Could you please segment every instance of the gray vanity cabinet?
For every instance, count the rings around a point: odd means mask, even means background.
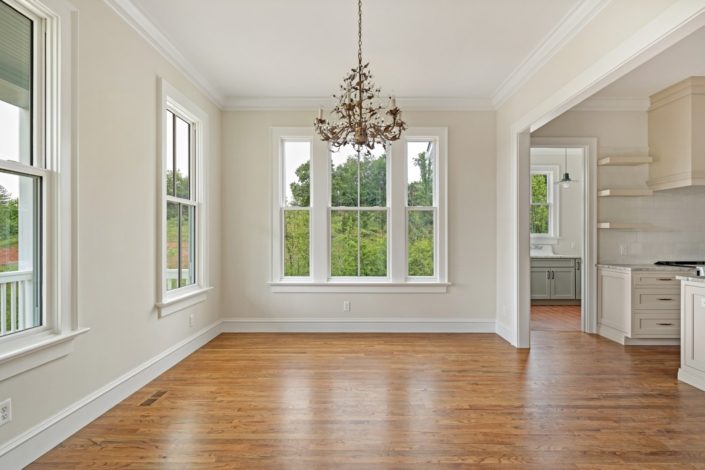
[[[531,298],[534,300],[546,300],[550,299],[561,300],[573,300],[581,298],[578,292],[579,274],[579,259],[571,258],[532,258],[531,263]]]

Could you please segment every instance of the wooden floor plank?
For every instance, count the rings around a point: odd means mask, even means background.
[[[221,335],[35,462],[30,469],[66,469],[111,468],[137,469],[378,468],[558,468],[562,469],[649,468],[705,468],[705,393],[675,380],[679,361],[678,347],[624,347],[593,335],[561,331],[538,331],[532,334],[532,351],[516,350],[494,334],[227,334]]]

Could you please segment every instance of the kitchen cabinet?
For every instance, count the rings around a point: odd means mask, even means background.
[[[705,280],[691,278],[683,280],[681,288],[682,305],[681,314],[681,365],[678,375],[678,379],[705,391]]]
[[[694,270],[686,268],[657,270],[652,266],[637,267],[631,266],[599,265],[598,270],[598,334],[621,344],[675,344],[680,336],[680,307],[681,297],[679,275],[689,275]]]
[[[570,258],[532,258],[531,263],[531,300],[574,300],[580,298],[577,283],[579,283],[579,273],[580,259]]]

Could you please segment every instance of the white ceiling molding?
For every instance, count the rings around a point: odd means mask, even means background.
[[[571,109],[571,111],[622,111],[645,112],[649,109],[650,103],[648,98],[613,97],[612,97],[591,97]]]
[[[221,110],[225,101],[222,94],[194,67],[156,26],[129,0],[103,0],[109,6],[124,20],[131,26],[159,52],[165,58],[188,78],[197,88],[208,96]]]
[[[494,107],[498,108],[514,94],[569,41],[589,23],[599,12],[609,4],[611,0],[584,0],[577,5],[557,24],[534,50],[514,69],[493,94],[492,101]]]
[[[230,97],[225,102],[222,109],[232,111],[266,111],[299,110],[314,111],[322,107],[330,109],[335,103],[331,97],[289,98],[247,97]],[[453,97],[443,97],[411,98],[397,97],[397,105],[404,111],[493,111],[494,107],[490,99]]]

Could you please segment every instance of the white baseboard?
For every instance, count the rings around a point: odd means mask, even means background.
[[[705,391],[705,373],[701,373],[697,371],[689,370],[691,369],[680,367],[678,373],[678,380],[688,384],[701,390]]]
[[[373,320],[353,319],[341,319],[333,321],[329,321],[318,319],[298,319],[274,318],[264,320],[260,318],[223,318],[222,331],[234,333],[255,332],[313,333],[495,333],[495,320],[477,320],[435,319],[430,321],[415,319],[377,319]]]
[[[46,420],[4,444],[0,448],[0,469],[20,469],[29,464],[120,402],[164,372],[200,348],[221,333],[221,322],[218,321],[185,339],[108,384],[73,404]]]
[[[514,346],[516,346],[516,337],[510,329],[505,325],[497,321],[495,327],[495,333],[509,343]]]
[[[675,338],[671,339],[653,338],[632,338],[628,337],[621,331],[601,323],[598,327],[598,331],[597,334],[625,346],[675,346],[680,345],[680,339]]]

